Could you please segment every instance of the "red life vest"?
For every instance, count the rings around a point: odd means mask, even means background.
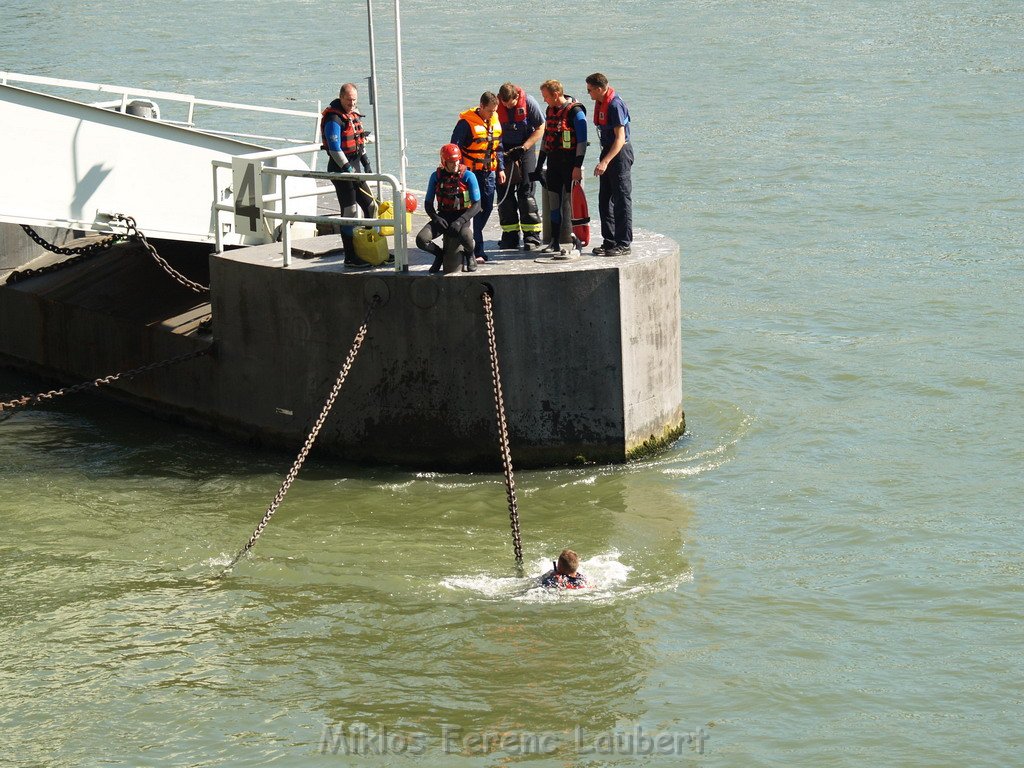
[[[548,107],[546,113],[546,123],[543,139],[542,150],[546,153],[561,150],[575,153],[577,142],[576,132],[572,118],[573,109],[579,108],[585,112],[583,105],[569,96],[567,101],[559,107]]]
[[[607,110],[608,106],[616,96],[614,89],[608,85],[604,100],[596,103],[594,117],[594,124],[599,127],[607,125]]]
[[[528,114],[526,96],[523,89],[517,87],[518,95],[517,103],[511,112],[500,99],[497,110],[499,121],[503,126],[512,123],[526,123]]]
[[[465,165],[460,164],[455,173],[449,172],[440,165],[437,170],[437,179],[435,189],[435,194],[438,210],[445,212],[461,212],[471,207],[469,188],[463,178],[467,169]]]
[[[328,106],[322,113],[321,131],[322,137],[322,149],[328,149],[325,131],[325,126],[329,120],[336,119],[342,128],[341,141],[341,152],[350,158],[357,157],[362,154],[362,150],[365,145],[366,134],[361,123],[362,114],[355,111],[349,112],[343,112],[332,106]]]

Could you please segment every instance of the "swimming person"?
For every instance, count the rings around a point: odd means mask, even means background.
[[[557,561],[553,561],[553,569],[544,574],[541,578],[541,586],[550,588],[565,589],[581,589],[591,587],[590,583],[586,576],[579,570],[579,555],[571,549],[565,549],[560,554]]]

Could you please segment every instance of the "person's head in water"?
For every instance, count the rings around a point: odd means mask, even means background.
[[[577,553],[570,549],[566,549],[561,552],[555,565],[556,573],[566,576],[576,576],[579,566],[579,557]]]

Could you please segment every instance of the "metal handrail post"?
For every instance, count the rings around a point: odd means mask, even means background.
[[[322,101],[318,99],[317,102],[317,111],[321,114],[316,118],[314,132],[313,143],[321,143],[322,105]],[[313,150],[310,155],[310,161],[309,166],[311,170],[316,170],[317,163],[319,155],[319,150]]]
[[[406,188],[406,160],[407,150],[405,136],[403,90],[403,78],[401,44],[400,0],[394,0],[395,15],[396,77],[396,87],[398,99],[398,132],[400,172],[399,176],[403,193]],[[398,212],[396,208],[396,217]]]
[[[396,185],[393,189],[393,203],[395,214],[394,236],[395,240],[395,272],[401,272],[408,271],[406,240],[406,230],[407,214],[404,203],[404,193]]]
[[[218,175],[218,168],[216,164],[212,164],[213,188],[214,214],[214,227],[215,253],[223,253],[223,243],[221,231],[221,224],[219,202]]]
[[[291,244],[290,225],[287,220],[282,219],[281,225],[282,229],[283,255],[283,267],[288,268],[291,262]],[[281,214],[288,215],[287,176],[281,176]]]

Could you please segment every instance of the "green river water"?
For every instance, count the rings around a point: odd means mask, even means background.
[[[311,460],[253,553],[228,580],[210,581],[259,521],[293,458],[151,419],[96,397],[80,395],[0,422],[0,762],[14,766],[646,765],[763,766],[1014,766],[1021,758],[1024,538],[1021,528],[1024,363],[1021,336],[1024,200],[1024,6],[1018,1],[637,1],[614,5],[582,0],[560,9],[518,2],[476,8],[432,1],[402,3],[410,185],[422,187],[459,111],[509,78],[530,88],[553,76],[581,97],[586,74],[604,70],[633,113],[635,223],[680,242],[685,437],[648,462],[517,473],[527,570],[534,577],[564,545],[578,549],[601,588],[585,595],[545,595],[513,570],[501,476],[420,473]],[[6,2],[0,70],[187,92],[215,99],[306,109],[368,73],[365,17],[360,2]],[[394,170],[392,5],[378,3],[385,169]],[[35,391],[41,381],[0,370],[0,396]],[[242,124],[256,133],[301,129]]]

